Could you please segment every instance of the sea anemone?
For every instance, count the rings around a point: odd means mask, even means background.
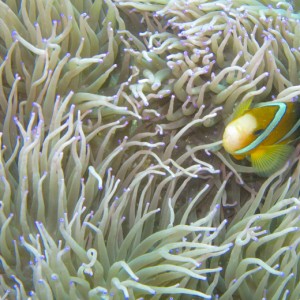
[[[0,1],[0,144],[0,296],[4,299],[165,299],[246,299],[250,298],[297,299],[300,290],[299,277],[299,187],[300,169],[298,148],[284,168],[265,180],[256,177],[251,167],[236,164],[222,151],[220,139],[225,124],[236,104],[253,96],[256,102],[273,98],[286,102],[299,96],[300,26],[297,4],[281,1],[169,1],[165,0],[139,1],[98,0],[94,1],[34,1]]]

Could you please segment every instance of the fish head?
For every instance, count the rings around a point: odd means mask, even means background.
[[[231,154],[235,154],[235,151],[239,150],[245,147],[249,144],[256,138],[254,133],[257,129],[258,123],[255,117],[251,113],[247,113],[230,122],[226,127],[224,131],[223,138],[223,146],[226,151]]]

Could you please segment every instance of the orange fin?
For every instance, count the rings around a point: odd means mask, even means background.
[[[253,97],[250,98],[244,101],[237,105],[237,106],[232,116],[231,120],[232,120],[236,119],[242,115],[243,115],[243,113],[249,109],[252,103]]]
[[[274,145],[257,147],[259,148],[251,154],[251,161],[256,173],[261,176],[266,177],[270,176],[273,173],[280,169],[288,159],[292,153],[294,149],[292,146],[284,144],[276,144]]]
[[[245,155],[231,155],[237,160],[243,160],[245,157]]]

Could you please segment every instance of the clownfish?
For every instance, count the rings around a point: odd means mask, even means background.
[[[289,143],[300,137],[300,102],[265,102],[252,105],[252,99],[248,99],[239,105],[234,113],[230,122],[225,128],[223,136],[223,148],[236,159],[239,160],[246,158],[250,159],[252,165],[256,173],[261,176],[269,176],[283,166],[295,148]]]

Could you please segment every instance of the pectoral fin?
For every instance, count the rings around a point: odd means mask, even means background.
[[[284,144],[275,145],[259,147],[256,151],[251,154],[251,162],[257,174],[264,177],[267,177],[281,168],[288,159],[292,153],[294,149],[292,146]]]

